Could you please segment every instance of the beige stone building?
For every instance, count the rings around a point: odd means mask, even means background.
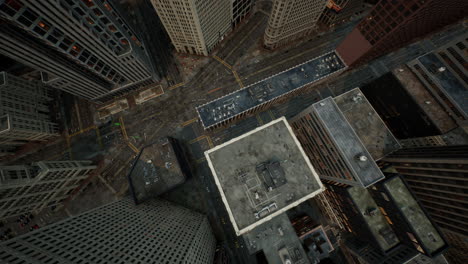
[[[173,44],[178,52],[202,55],[208,55],[213,49],[224,37],[231,29],[232,19],[232,4],[231,0],[151,0],[164,26],[170,37]]]
[[[90,172],[96,168],[91,161],[41,161],[28,165],[0,166],[0,219],[3,219],[35,211],[38,212],[47,207],[59,205],[67,198],[73,190],[77,188],[82,181],[87,178]]]
[[[265,47],[272,49],[282,46],[302,37],[313,33],[316,29],[316,24],[320,16],[324,11],[327,1],[323,0],[275,0],[273,6],[264,38],[264,43]]]

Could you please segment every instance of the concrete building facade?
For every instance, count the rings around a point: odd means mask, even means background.
[[[468,8],[468,2],[461,0],[447,0],[445,1],[433,0],[422,1],[418,0],[394,0],[390,1],[379,1],[370,12],[358,25],[343,41],[337,48],[337,51],[348,66],[357,66],[402,47],[432,32],[466,17]]]
[[[50,89],[37,81],[29,81],[12,75],[5,72],[0,72],[0,147],[9,149],[13,146],[18,146],[30,141],[43,141],[58,136],[58,124],[51,121],[49,105],[52,98]]]
[[[320,0],[275,0],[272,9],[267,28],[264,37],[264,46],[270,49],[274,49],[287,44],[302,37],[312,34],[316,31],[316,25],[318,20],[325,9],[326,1]]]
[[[466,238],[468,235],[468,210],[466,202],[467,198],[468,174],[468,146],[464,145],[457,146],[444,146],[412,148],[402,149],[382,160],[389,164],[404,177],[407,183],[437,224],[442,228],[447,229]]]
[[[15,1],[0,1],[0,17],[2,21],[0,28],[0,42],[2,54],[30,67],[44,72],[44,81],[54,87],[84,98],[99,101],[103,101],[161,78],[152,70],[147,52],[141,39],[113,7],[111,2],[106,0],[84,1],[61,0],[55,1],[13,0]]]
[[[206,216],[163,200],[150,200],[143,204],[135,206],[130,198],[125,198],[119,201],[111,203],[71,218],[43,227],[36,231],[12,239],[0,244],[0,261],[10,263],[26,263],[31,264],[44,263],[165,263],[204,264],[213,263],[216,243]]]
[[[0,219],[7,218],[35,211],[39,211],[44,208],[60,204],[64,200],[68,197],[71,192],[81,183],[96,166],[91,165],[91,161],[40,161],[30,165],[0,166]]]
[[[233,3],[229,0],[152,0],[153,5],[165,28],[168,33],[173,44],[178,52],[201,55],[207,56],[231,29]]]

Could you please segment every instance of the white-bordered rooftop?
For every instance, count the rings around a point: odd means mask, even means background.
[[[322,183],[292,130],[285,118],[280,118],[233,139],[205,152],[207,160],[237,235],[244,234],[261,224],[311,198],[324,190]]]

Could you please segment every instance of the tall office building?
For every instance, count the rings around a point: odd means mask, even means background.
[[[329,199],[340,198],[336,202],[342,209],[340,219],[346,220],[345,226],[349,226],[349,230],[352,235],[350,239],[346,239],[346,245],[352,253],[367,263],[405,263],[419,254],[422,254],[431,258],[438,256],[446,250],[448,246],[444,237],[425,211],[420,205],[400,175],[387,175],[386,179],[366,189],[359,187],[345,187],[337,185],[327,185],[327,189],[335,195]]]
[[[12,239],[0,244],[0,261],[10,263],[26,263],[30,264],[43,263],[174,263],[206,264],[213,263],[216,243],[207,218],[203,215],[182,207],[174,205],[164,200],[150,200],[143,204],[135,206],[129,197],[122,200],[111,203],[63,221],[46,226],[36,231]]]
[[[6,154],[6,149],[12,150],[12,147],[21,145],[29,141],[37,141],[46,140],[58,136],[58,125],[51,120],[50,106],[51,96],[50,98],[51,90],[38,81],[31,81],[25,80],[4,72],[0,72],[0,147],[4,148]]]
[[[319,22],[326,26],[331,27],[335,26],[350,20],[353,16],[357,16],[363,13],[366,9],[366,7],[363,0],[336,0],[332,1],[328,1],[327,6],[324,10],[319,19]]]
[[[153,5],[171,39],[172,42],[178,52],[202,55],[207,56],[231,29],[232,13],[232,4],[230,0],[158,0],[152,0]]]
[[[394,169],[403,176],[410,187],[437,224],[442,228],[446,229],[459,234],[466,238],[468,235],[468,209],[466,201],[468,196],[467,194],[468,178],[468,146],[464,145],[454,146],[426,147],[402,149],[395,153],[383,159],[383,162],[391,164]]]
[[[149,60],[153,69],[161,78],[166,77],[169,86],[180,82],[181,77],[173,53],[173,48],[169,37],[150,0],[122,0],[118,1],[113,1],[114,6],[125,19],[135,30],[141,37],[149,56]]]
[[[96,166],[91,165],[91,161],[40,161],[30,165],[0,166],[0,219],[11,217],[34,211],[39,211],[43,208],[59,204],[69,196],[70,192],[77,188],[80,184]]]
[[[436,104],[441,105],[442,111],[447,113],[450,117],[445,119],[452,119],[457,125],[467,124],[468,114],[468,100],[465,99],[468,97],[468,69],[466,66],[468,59],[467,47],[468,45],[468,32],[465,31],[464,34],[460,34],[451,41],[445,45],[437,48],[431,52],[417,58],[407,63],[407,65],[427,91],[433,97],[429,100]],[[448,131],[442,131],[443,133]]]
[[[334,98],[329,97],[310,106],[289,121],[309,158],[322,179],[347,185],[367,187],[383,179],[384,176],[375,162],[392,152],[400,148],[400,145],[358,88]]]
[[[238,25],[250,12],[252,9],[254,2],[254,0],[231,0],[232,4],[232,26],[234,27]]]
[[[87,99],[98,101],[104,101],[133,89],[150,83],[161,78],[151,67],[147,51],[139,35],[135,33],[123,18],[113,7],[111,1],[101,0],[87,0],[77,1],[71,0],[47,1],[23,0],[2,0],[0,4],[0,43],[2,47],[0,53],[30,67],[44,72],[43,80],[49,85]]]
[[[312,34],[316,31],[317,23],[318,19],[325,9],[326,1],[320,0],[275,0],[273,6],[264,37],[264,46],[270,49],[274,49],[287,44],[302,37]]]
[[[382,0],[377,3],[372,10],[344,40],[338,47],[337,51],[344,60],[348,66],[361,64],[394,50],[402,47],[413,41],[445,26],[455,22],[467,15],[468,6],[468,2],[463,0],[448,0],[444,1],[434,0],[419,1],[421,0]]]

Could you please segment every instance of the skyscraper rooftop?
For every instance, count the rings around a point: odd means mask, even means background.
[[[206,157],[227,210],[237,235],[243,234],[278,215],[323,191],[324,188],[311,164],[284,117],[282,117],[205,152]]]
[[[359,88],[355,88],[334,98],[336,104],[350,125],[374,160],[379,160],[385,156],[401,148],[400,144],[363,94]]]

